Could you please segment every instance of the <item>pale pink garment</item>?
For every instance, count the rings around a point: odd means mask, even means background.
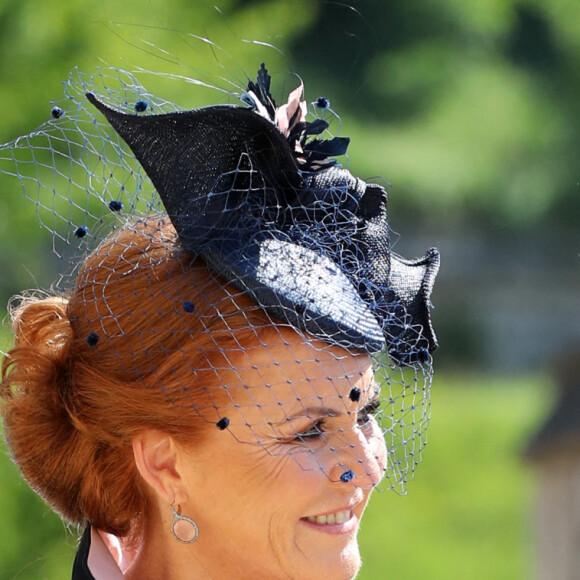
[[[133,560],[134,554],[129,554],[123,550],[121,543],[117,537],[92,528],[91,531],[91,543],[87,562],[89,569],[96,580],[124,580],[123,571],[127,571]]]

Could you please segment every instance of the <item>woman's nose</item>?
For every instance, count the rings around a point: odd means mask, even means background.
[[[330,469],[329,476],[332,482],[350,483],[361,488],[376,487],[383,477],[387,466],[387,449],[382,434],[377,426],[372,436],[368,437],[358,428],[341,432],[342,445],[335,447],[336,464]]]

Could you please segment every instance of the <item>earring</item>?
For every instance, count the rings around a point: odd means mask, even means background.
[[[179,542],[188,544],[193,542],[197,539],[199,532],[196,522],[191,518],[181,515],[181,507],[179,504],[176,511],[172,503],[171,508],[173,516],[173,520],[171,526],[171,532],[174,538]]]

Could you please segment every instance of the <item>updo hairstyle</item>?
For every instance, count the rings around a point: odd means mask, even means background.
[[[223,360],[223,352],[256,345],[272,325],[266,315],[249,299],[217,279],[200,260],[180,250],[170,219],[163,215],[132,223],[105,240],[81,266],[74,290],[68,299],[62,296],[24,297],[11,310],[15,344],[3,360],[0,400],[5,436],[15,461],[31,488],[67,521],[77,525],[89,522],[95,527],[130,540],[138,538],[153,507],[145,485],[136,468],[132,450],[132,436],[145,429],[159,429],[184,444],[199,444],[213,423],[204,421],[195,409],[204,405],[207,389],[221,391],[212,361]]]

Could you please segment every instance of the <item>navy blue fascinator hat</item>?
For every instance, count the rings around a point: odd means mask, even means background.
[[[438,344],[430,320],[430,296],[439,265],[439,251],[431,248],[424,257],[409,262],[390,251],[386,190],[379,185],[363,181],[337,165],[333,158],[346,152],[348,138],[322,139],[329,124],[322,117],[306,122],[306,103],[301,100],[302,86],[292,92],[286,105],[277,107],[270,93],[270,78],[263,64],[256,83],[250,81],[243,99],[248,107],[214,106],[195,110],[154,115],[127,114],[108,107],[91,92],[86,95],[131,149],[155,187],[176,230],[184,250],[203,257],[209,267],[252,298],[262,308],[280,320],[328,342],[352,350],[373,353],[386,349],[393,360],[402,365],[425,361]],[[328,101],[319,98],[318,107],[324,108]]]

